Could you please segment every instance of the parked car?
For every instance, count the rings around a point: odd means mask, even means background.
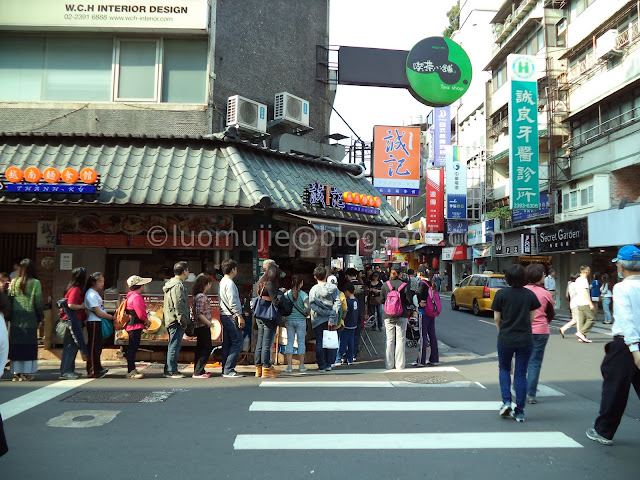
[[[476,316],[484,312],[491,311],[491,306],[496,292],[501,288],[509,286],[504,279],[504,275],[490,272],[485,272],[482,274],[473,274],[463,279],[456,287],[452,293],[451,300],[451,306],[453,310],[457,310],[461,307],[470,308]]]

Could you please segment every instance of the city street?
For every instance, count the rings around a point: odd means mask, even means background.
[[[564,340],[554,327],[542,370],[538,404],[526,407],[526,423],[498,418],[499,397],[495,348],[496,330],[491,316],[476,317],[467,311],[452,312],[444,296],[444,311],[437,321],[443,351],[440,366],[385,372],[381,361],[365,361],[327,373],[296,374],[276,379],[223,379],[219,375],[207,380],[161,378],[161,365],[146,367],[148,378],[139,381],[125,380],[123,364],[111,366],[106,379],[57,382],[56,364],[42,365],[36,382],[11,383],[5,374],[0,385],[0,405],[11,452],[0,460],[2,480],[56,478],[178,479],[186,477],[253,479],[344,478],[472,478],[567,479],[629,477],[636,474],[639,437],[640,402],[633,393],[612,448],[588,440],[584,433],[597,415],[600,390],[599,366],[608,336],[600,323],[593,344],[579,344],[570,333]],[[384,334],[370,332],[379,353]],[[414,360],[410,350],[406,362]]]

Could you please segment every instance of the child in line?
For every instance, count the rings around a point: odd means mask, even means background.
[[[353,364],[354,350],[354,342],[358,319],[358,310],[359,306],[354,294],[354,285],[350,283],[346,283],[344,287],[344,293],[346,298],[347,308],[346,314],[344,318],[344,329],[340,332],[339,351],[336,358],[341,359],[346,352],[346,364],[349,365]],[[340,359],[341,365],[345,365],[345,361]]]

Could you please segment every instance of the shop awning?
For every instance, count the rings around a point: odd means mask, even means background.
[[[220,134],[185,138],[129,136],[10,134],[0,132],[0,174],[11,166],[21,168],[36,167],[43,171],[48,167],[81,169],[92,168],[100,175],[98,194],[88,197],[73,193],[56,194],[0,192],[0,204],[77,204],[180,207],[201,208],[263,208],[306,215],[322,215],[324,211],[303,202],[303,192],[311,182],[320,182],[342,190],[375,196],[380,195],[368,180],[361,175],[361,169],[355,165],[275,151]],[[380,225],[403,226],[399,215],[383,198],[379,216],[334,209],[330,213],[333,219]]]

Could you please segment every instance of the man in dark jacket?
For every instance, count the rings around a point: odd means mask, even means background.
[[[358,280],[358,271],[354,268],[349,268],[346,272],[346,276],[347,282],[354,286],[354,295],[358,305],[358,315],[357,317],[358,321],[354,339],[354,361],[357,356],[360,343],[361,333],[363,327],[365,312],[365,305],[367,294],[367,288],[362,282]]]
[[[386,349],[385,364],[387,369],[395,369],[402,370],[405,366],[405,338],[408,319],[408,306],[413,302],[413,296],[406,282],[404,282],[399,278],[400,270],[399,266],[393,266],[390,271],[390,280],[382,285],[382,299],[384,307],[384,320],[387,340]],[[402,313],[399,315],[392,315],[387,313],[387,299],[391,291],[399,291],[402,307]],[[388,288],[390,283],[392,288]]]
[[[185,376],[178,371],[178,365],[177,361],[184,333],[187,328],[191,323],[190,311],[187,291],[184,282],[189,276],[189,270],[186,262],[182,261],[174,264],[174,278],[167,281],[163,288],[164,294],[164,307],[163,312],[165,325],[169,333],[169,341],[164,376],[167,378],[182,378]]]

